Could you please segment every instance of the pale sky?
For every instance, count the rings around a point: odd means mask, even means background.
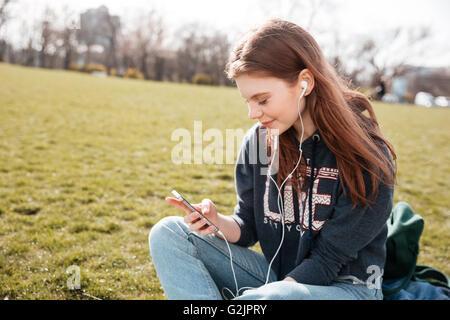
[[[427,25],[432,28],[432,37],[428,44],[430,49],[414,63],[429,66],[450,66],[450,20],[448,16],[450,9],[450,1],[446,0],[328,0],[334,4],[334,8],[324,7],[318,12],[313,26],[323,31],[319,34],[315,34],[313,30],[309,30],[321,46],[327,44],[327,35],[337,31],[342,38],[351,39],[368,33],[383,38],[383,32],[388,28],[399,26],[412,26]],[[20,19],[12,21],[5,31],[11,40],[20,37],[20,27],[24,24],[17,20],[29,20],[39,17],[47,4],[57,11],[66,5],[78,12],[105,4],[112,14],[120,15],[124,19],[132,17],[134,12],[152,8],[157,9],[164,18],[168,26],[173,30],[187,22],[196,22],[219,29],[229,34],[231,38],[246,30],[253,25],[261,22],[269,17],[263,15],[262,11],[258,9],[258,2],[283,8],[287,3],[283,0],[228,0],[224,1],[212,0],[71,0],[17,0],[11,13]],[[307,14],[297,13],[291,20],[304,28],[306,24]],[[320,0],[298,0],[302,2],[319,4]],[[281,13],[276,17],[285,18]]]

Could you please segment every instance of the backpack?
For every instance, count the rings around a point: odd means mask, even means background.
[[[422,217],[414,212],[406,202],[399,202],[393,209],[387,222],[388,232],[386,243],[386,261],[384,269],[383,281],[389,280],[396,285],[392,286],[382,285],[383,295],[391,295],[397,293],[408,285],[412,281],[425,281],[433,285],[450,289],[450,280],[448,276],[441,271],[431,267],[423,265],[417,265],[417,260],[419,252],[419,242],[424,226],[424,221]],[[394,281],[394,280],[404,279],[400,281]]]

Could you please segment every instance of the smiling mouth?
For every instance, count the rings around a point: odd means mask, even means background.
[[[273,123],[275,120],[271,120],[271,121],[266,122],[262,122],[260,123],[264,126],[267,126]]]

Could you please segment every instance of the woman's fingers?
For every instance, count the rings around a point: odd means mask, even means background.
[[[170,197],[166,197],[165,200],[170,204],[176,207],[185,211],[189,210],[190,211],[182,202],[177,199]]]
[[[200,235],[204,236],[210,234],[214,232],[214,227],[212,226],[208,226],[207,224],[207,228],[202,229],[198,231]]]
[[[212,226],[210,226],[206,223],[206,219],[202,218],[203,219],[199,220],[193,224],[190,225],[190,229],[197,232],[202,236],[204,236],[214,232],[214,227]]]
[[[195,231],[199,230],[204,227],[207,226],[207,222],[206,219],[203,218],[199,219],[199,220],[192,223],[191,223],[189,227],[191,231]]]
[[[184,221],[189,224],[190,223],[192,223],[200,218],[200,216],[198,212],[192,212],[188,214],[184,217]]]
[[[166,197],[165,199],[169,204],[173,205],[178,208],[184,211],[188,214],[192,212],[184,203],[179,200],[175,198],[171,197]],[[200,206],[196,204],[192,204],[192,206],[198,210],[201,210],[201,206]]]
[[[194,212],[185,205],[179,200],[175,198],[171,197],[166,197],[165,200],[170,204],[186,212],[186,216],[184,218],[185,223],[190,224],[190,230],[197,231],[200,235],[204,236],[214,232],[214,227],[208,225],[206,219],[202,218],[198,212],[194,211]],[[211,208],[208,199],[204,199],[201,204],[192,204],[193,207],[201,212],[207,216]]]
[[[210,210],[210,206],[211,202],[209,199],[203,199],[201,205],[202,209],[202,213],[204,214],[208,214]]]
[[[201,235],[206,235],[213,232],[214,231],[214,227],[213,226],[209,226],[206,219],[199,216],[198,213],[194,213],[193,216],[192,222],[190,223],[189,227],[191,231],[195,231],[199,233]],[[197,217],[199,218],[197,220],[196,216]],[[185,216],[188,217],[190,216]],[[185,220],[186,222],[186,217]]]

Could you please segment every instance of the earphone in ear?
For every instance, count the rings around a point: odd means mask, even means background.
[[[298,102],[298,114],[301,122],[302,130],[302,134],[300,142],[298,147],[300,152],[302,152],[301,146],[301,142],[303,138],[304,130],[302,118],[300,110],[300,102],[301,100],[304,96],[308,86],[308,82],[304,80],[301,81],[301,87],[302,85],[303,89],[300,95]],[[300,156],[301,158],[301,153]]]
[[[305,89],[303,90],[306,90],[308,86],[308,82],[304,80],[302,80],[301,82],[301,86]]]

